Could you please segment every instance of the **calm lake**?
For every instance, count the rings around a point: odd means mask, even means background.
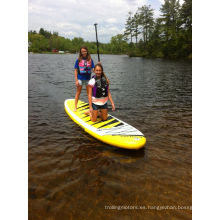
[[[76,89],[73,71],[77,54],[29,54],[29,94],[29,149],[28,153],[29,169],[29,220],[56,220],[117,219],[121,220],[140,219],[173,219],[192,219],[192,114],[192,66],[190,62],[182,61],[171,61],[156,59],[130,58],[125,55],[100,55],[104,70],[110,81],[110,88],[116,108],[115,112],[110,111],[111,114],[135,127],[145,135],[147,142],[143,149],[135,151],[120,149],[105,144],[93,138],[86,133],[68,117],[64,110],[64,99],[74,98]],[[85,87],[81,94],[80,99],[87,102],[87,97]],[[97,55],[92,55],[93,61],[97,63]]]

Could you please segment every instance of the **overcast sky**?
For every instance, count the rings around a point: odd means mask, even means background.
[[[105,43],[110,41],[111,37],[121,33],[123,33],[125,22],[129,11],[134,12],[141,6],[150,4],[155,11],[155,17],[158,17],[160,13],[159,10],[164,0],[94,0],[96,1],[88,0],[29,0],[28,7],[28,29],[38,31],[41,27],[48,31],[55,31],[59,33],[59,35],[71,39],[75,37],[81,37],[85,40],[91,41],[95,41],[95,34],[94,23],[98,23],[98,35],[99,41]]]

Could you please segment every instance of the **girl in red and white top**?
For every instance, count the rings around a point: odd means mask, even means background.
[[[97,120],[98,112],[99,110],[100,112],[100,116],[103,120],[107,120],[108,114],[108,107],[107,103],[109,99],[110,100],[112,107],[113,112],[115,110],[115,106],[109,89],[109,82],[105,74],[104,74],[102,65],[99,63],[97,64],[96,64],[94,69],[95,75],[89,82],[88,84],[89,88],[88,93],[89,106],[90,108],[89,112],[91,121],[95,122]]]

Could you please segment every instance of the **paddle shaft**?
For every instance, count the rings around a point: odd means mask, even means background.
[[[99,45],[97,31],[97,25],[95,22],[94,27],[95,25],[96,37],[97,50],[98,58],[98,62],[100,62],[99,49]]]

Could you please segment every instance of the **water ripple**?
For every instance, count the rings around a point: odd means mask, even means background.
[[[165,210],[161,211],[147,210],[105,210],[105,206],[116,205],[150,205],[155,206],[164,205],[191,206],[192,192],[192,151],[191,147],[192,137],[192,88],[191,64],[183,61],[165,61],[160,59],[150,60],[139,58],[130,58],[126,56],[102,55],[102,62],[111,85],[111,91],[116,107],[116,111],[110,113],[132,125],[144,133],[147,139],[146,147],[138,151],[130,151],[110,146],[98,141],[86,133],[66,115],[63,105],[65,99],[74,97],[76,91],[73,73],[73,65],[77,55],[63,55],[29,54],[29,104],[28,108],[29,126],[29,149],[28,153],[29,173],[29,218],[34,220],[41,219],[51,220],[68,219],[112,219],[112,215],[117,219],[191,219],[191,210]],[[86,92],[83,88],[80,99],[87,101]],[[93,55],[96,63],[98,59]]]

